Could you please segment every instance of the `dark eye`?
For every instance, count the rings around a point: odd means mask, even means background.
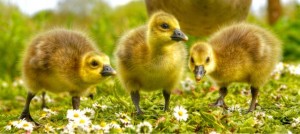
[[[192,58],[190,59],[191,63],[194,63],[194,59]]]
[[[206,63],[209,63],[210,62],[210,58],[208,56],[206,59]]]
[[[94,59],[91,63],[92,68],[93,67],[96,67],[100,64],[96,61]]]
[[[164,29],[169,29],[169,25],[165,23],[164,23],[160,25],[162,26],[161,27]]]

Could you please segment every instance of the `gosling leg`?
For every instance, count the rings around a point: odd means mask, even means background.
[[[39,126],[39,124],[35,122],[32,118],[30,114],[30,107],[29,109],[31,101],[34,97],[36,94],[33,93],[29,91],[28,90],[26,102],[23,110],[19,118],[20,119],[25,119],[27,121],[32,122],[37,126]]]
[[[220,97],[219,95],[219,97],[215,103],[211,104],[211,106],[219,106],[225,108],[223,109],[227,109],[228,108],[224,101],[224,99],[228,92],[227,91],[227,87],[221,87],[219,90]]]
[[[87,96],[92,100],[94,99],[94,94],[91,93]]]
[[[138,91],[134,92],[132,92],[130,93],[132,101],[137,111],[137,113],[138,115],[143,114],[142,110],[140,108],[139,103],[140,99],[140,95]]]
[[[72,99],[73,110],[74,108],[75,110],[79,109],[80,103],[80,97],[78,96],[73,96]]]
[[[48,108],[46,104],[45,98],[46,92],[43,91],[42,94],[42,103],[41,107],[42,109],[47,108]]]
[[[259,92],[258,88],[256,88],[252,86],[251,85],[251,90],[252,98],[250,106],[248,112],[251,112],[255,110],[256,106],[256,102],[258,94],[258,90]]]
[[[169,110],[169,106],[170,94],[168,91],[164,90],[163,89],[163,94],[165,101],[164,111],[168,111]]]

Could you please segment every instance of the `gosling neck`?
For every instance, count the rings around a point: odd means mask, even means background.
[[[147,43],[149,50],[150,55],[153,57],[166,54],[167,53],[168,53],[170,48],[172,48],[171,46],[177,42],[175,42],[170,40],[169,42],[164,42],[160,41],[156,38],[153,37],[154,38],[149,38],[147,39]],[[149,36],[147,37],[151,37],[152,36]]]

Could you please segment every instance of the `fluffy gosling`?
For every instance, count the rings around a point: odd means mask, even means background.
[[[116,66],[119,78],[124,88],[130,93],[132,101],[136,108],[138,114],[142,114],[139,104],[140,97],[139,92],[140,90],[151,91],[162,89],[165,102],[164,110],[168,110],[170,95],[171,91],[180,80],[184,70],[186,55],[186,47],[179,41],[185,41],[189,39],[180,29],[179,23],[173,15],[161,11],[153,14],[150,19],[147,25],[139,27],[130,31],[121,38],[115,52],[117,66]]]
[[[190,50],[189,66],[190,70],[194,72],[196,81],[200,81],[205,74],[208,74],[212,79],[220,88],[219,92],[220,96],[213,106],[219,106],[227,108],[224,99],[227,94],[227,86],[233,82],[245,82],[250,84],[252,97],[251,103],[248,112],[255,110],[257,97],[259,88],[265,84],[269,78],[271,73],[281,56],[281,42],[270,32],[264,29],[254,25],[243,23],[239,23],[221,29],[217,32],[206,42],[198,42],[193,45]]]
[[[38,125],[32,118],[29,111],[30,103],[34,96],[40,91],[49,91],[56,93],[63,92],[69,92],[72,97],[72,104],[74,109],[78,109],[80,104],[80,97],[87,92],[89,88],[107,77],[116,73],[110,66],[109,57],[104,54],[97,49],[92,41],[86,36],[80,32],[63,29],[54,29],[36,36],[26,50],[23,61],[22,74],[23,79],[28,90],[28,92],[25,106],[21,114],[20,119],[26,119],[27,121],[31,121]],[[44,99],[43,100],[42,107],[46,107]],[[43,92],[43,98],[45,93]]]

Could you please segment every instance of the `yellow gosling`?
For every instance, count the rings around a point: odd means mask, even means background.
[[[171,91],[180,80],[184,71],[184,67],[186,62],[186,48],[180,41],[185,41],[189,39],[180,29],[179,23],[173,15],[160,11],[152,15],[147,25],[136,28],[123,35],[119,42],[115,52],[117,66],[118,76],[123,86],[130,94],[138,115],[143,113],[139,106],[140,97],[139,92],[140,90],[147,91],[152,91],[162,89],[165,102],[164,110],[168,110],[169,100]]]
[[[25,84],[28,90],[27,100],[23,111],[19,119],[26,119],[27,121],[31,121],[38,125],[32,118],[29,111],[30,102],[35,95],[40,91],[50,91],[54,93],[69,92],[72,97],[72,104],[74,109],[78,109],[80,104],[80,96],[84,95],[92,86],[100,82],[107,77],[116,73],[110,66],[109,57],[97,49],[92,41],[84,34],[80,32],[63,29],[56,29],[37,35],[29,45],[24,55],[23,62],[22,73]],[[44,99],[45,92],[43,92],[43,97],[42,108],[46,107]]]
[[[227,93],[227,86],[233,82],[245,82],[251,85],[252,100],[248,111],[250,112],[254,110],[256,106],[256,102],[259,89],[262,86],[267,82],[273,69],[280,59],[281,55],[281,42],[270,32],[257,26],[245,23],[237,23],[223,28],[211,36],[208,42],[198,42],[193,45],[190,50],[189,67],[192,72],[194,72],[196,81],[200,81],[202,77],[206,74],[220,87],[220,96],[214,106],[219,106],[227,108],[224,99]]]

